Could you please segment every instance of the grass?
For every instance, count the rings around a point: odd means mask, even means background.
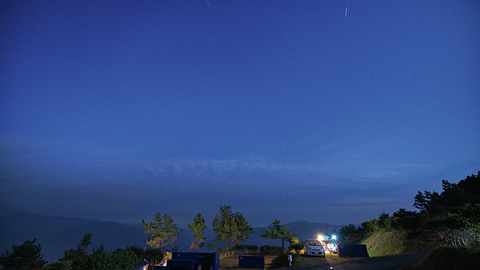
[[[366,244],[368,253],[370,257],[403,254],[412,252],[423,251],[428,251],[433,249],[433,245],[427,243],[419,239],[411,239],[407,238],[405,233],[397,232],[376,232],[374,233],[369,233],[362,239],[362,243]]]
[[[408,270],[426,270],[449,269],[478,269],[480,262],[480,251],[461,249],[435,247],[433,244],[429,244],[414,236],[407,237],[404,233],[396,232],[377,232],[367,234],[360,242],[366,245],[370,257],[402,254],[421,251],[431,251],[428,255],[419,262]]]

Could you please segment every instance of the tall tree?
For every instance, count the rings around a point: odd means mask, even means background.
[[[212,223],[213,229],[216,235],[214,240],[217,242],[223,242],[227,245],[227,249],[230,245],[229,244],[231,240],[231,236],[233,232],[233,228],[234,224],[232,211],[230,206],[224,205],[225,206],[220,206],[219,215],[216,215]]]
[[[244,217],[241,213],[238,212],[233,215],[234,224],[236,224],[232,233],[232,239],[231,237],[234,246],[236,245],[240,245],[242,241],[244,241],[249,238],[249,236],[253,234],[253,230]]]
[[[92,242],[92,232],[91,234],[90,232],[85,235],[84,236],[81,240],[81,242],[78,247],[78,251],[79,249],[83,254],[87,254],[87,248]]]
[[[0,265],[3,265],[2,269],[20,269],[24,270],[31,269],[41,269],[47,262],[43,260],[43,256],[41,253],[41,244],[36,244],[36,239],[32,240],[34,241],[27,240],[21,245],[13,245],[11,251],[7,249],[6,253],[1,255],[0,260]]]
[[[205,220],[202,215],[199,212],[194,218],[194,222],[189,224],[188,225],[189,229],[191,230],[194,235],[194,243],[192,244],[192,248],[194,245],[195,249],[195,252],[197,252],[198,248],[203,246],[203,242],[207,239],[204,236],[204,232],[207,228],[207,226],[205,226]]]
[[[162,217],[160,213],[155,213],[153,221],[147,223],[142,219],[142,225],[144,229],[144,233],[147,233],[147,241],[146,243],[152,247],[161,249],[163,252],[168,246],[173,250],[173,245],[177,238],[182,232],[182,230],[178,231],[178,226],[175,224],[173,224],[173,220],[170,216],[166,214]]]
[[[276,219],[275,219],[271,226],[266,230],[262,230],[263,234],[259,235],[262,237],[266,239],[281,239],[282,241],[282,247],[284,251],[286,254],[284,244],[285,241],[297,236],[294,233],[290,232],[290,231],[287,227],[280,225],[280,221]]]
[[[219,215],[216,215],[213,221],[213,228],[216,234],[215,241],[222,242],[226,244],[228,249],[230,246],[230,242],[232,242],[234,246],[240,243],[248,238],[253,233],[253,229],[249,226],[242,214],[238,212],[233,214],[230,206],[224,205],[225,206],[220,206]]]

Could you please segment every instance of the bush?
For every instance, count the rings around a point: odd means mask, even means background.
[[[46,266],[42,269],[47,270],[69,270],[73,269],[73,265],[72,261],[59,261]]]
[[[358,227],[353,224],[349,224],[342,227],[339,231],[339,239],[340,243],[345,244],[354,244],[358,241],[365,235],[365,231],[362,227]]]
[[[156,264],[162,262],[164,255],[161,249],[159,249],[147,247],[144,257],[148,264],[151,265]]]
[[[265,255],[280,256],[284,255],[285,254],[285,250],[281,247],[271,246],[266,245],[261,247],[260,248],[260,253],[265,256]]]
[[[256,254],[258,251],[258,246],[254,245],[235,245],[234,248],[237,254],[241,255],[246,254]]]
[[[289,252],[293,254],[300,254],[300,251],[304,249],[304,244],[300,243],[296,243],[298,244],[293,244],[289,246]]]
[[[47,262],[43,260],[43,256],[41,253],[41,244],[35,244],[36,240],[35,238],[33,241],[27,240],[21,246],[15,245],[12,246],[12,251],[8,250],[0,258],[0,265],[2,265],[4,269],[41,269]]]
[[[380,230],[375,224],[376,219],[375,219],[365,222],[362,223],[362,227],[365,232],[376,232]]]
[[[94,250],[93,254],[87,254],[76,251],[72,249],[65,252],[65,257],[58,262],[50,264],[44,269],[51,270],[82,270],[86,269],[93,270],[99,269],[106,270],[128,270],[133,269],[138,266],[139,262],[146,260],[151,264],[160,262],[163,258],[163,252],[159,249],[147,248],[146,252],[141,248],[137,246],[129,246],[124,249],[118,249],[113,252],[105,250],[103,245]]]

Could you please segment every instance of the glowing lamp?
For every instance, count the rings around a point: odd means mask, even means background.
[[[323,240],[324,239],[323,235],[318,235],[318,240]]]

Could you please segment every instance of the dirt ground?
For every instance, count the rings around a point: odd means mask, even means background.
[[[418,252],[400,255],[384,256],[366,258],[342,258],[337,255],[331,255],[327,254],[325,258],[316,258],[306,257],[301,267],[295,268],[290,268],[291,270],[295,269],[304,270],[350,269],[361,270],[394,270],[405,269],[424,258],[428,252]]]
[[[325,258],[321,257],[303,257],[303,261],[301,267],[292,267],[284,268],[282,269],[301,270],[307,270],[348,269],[371,270],[379,269],[384,270],[393,270],[404,269],[411,266],[416,262],[420,261],[429,252],[418,252],[409,254],[364,258],[342,258],[335,254],[327,254]],[[238,267],[238,256],[233,256],[228,258],[222,259],[220,266],[220,270],[252,270],[250,269],[242,269]],[[266,255],[265,260],[265,264],[267,268],[273,259]]]

